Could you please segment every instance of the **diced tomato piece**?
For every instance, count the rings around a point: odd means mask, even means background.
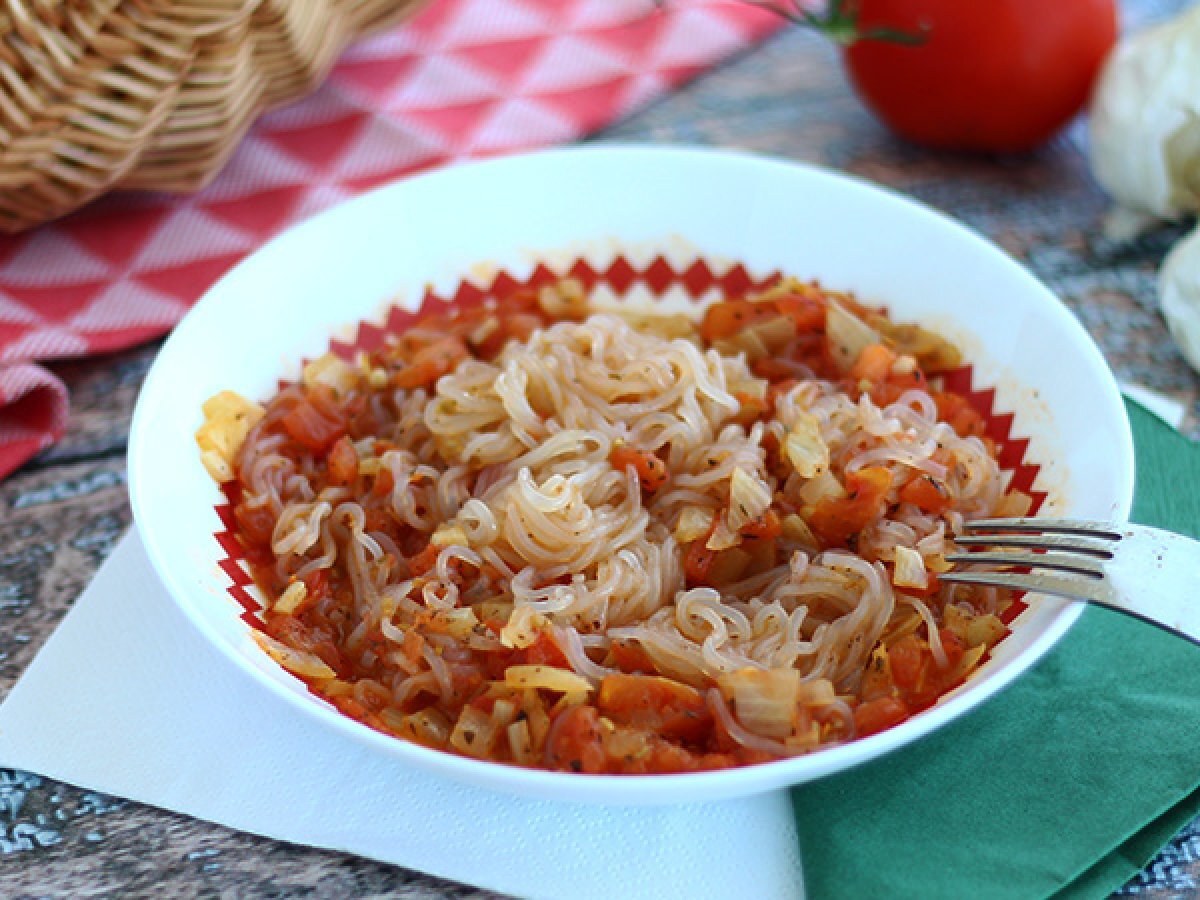
[[[970,405],[969,401],[963,396],[953,392],[941,391],[933,395],[937,407],[939,419],[951,425],[960,436],[983,436],[985,425],[982,415]]]
[[[481,666],[474,664],[456,663],[449,666],[453,691],[456,696],[469,696],[482,689],[486,681],[485,674]]]
[[[295,616],[302,616],[318,604],[324,602],[330,594],[330,589],[327,569],[317,569],[307,574],[300,579],[305,587],[305,597],[291,614]]]
[[[701,338],[708,343],[733,336],[750,326],[776,318],[780,313],[774,302],[760,302],[745,300],[730,300],[714,304],[706,310],[700,328]]]
[[[610,657],[612,665],[624,672],[633,674],[640,673],[653,673],[656,669],[651,659],[642,648],[640,644],[634,641],[614,640],[610,648]]]
[[[768,509],[761,518],[748,522],[741,528],[739,533],[743,536],[752,539],[772,539],[779,536],[782,531],[781,522],[774,510]]]
[[[353,483],[357,477],[358,471],[358,455],[353,444],[347,436],[342,436],[334,444],[329,451],[326,458],[330,483],[336,485],[348,485]]]
[[[683,747],[669,741],[650,735],[648,739],[648,752],[645,757],[635,761],[634,765],[624,767],[623,771],[631,773],[641,772],[663,774],[694,771],[704,768],[703,758]]]
[[[426,573],[433,569],[441,552],[441,548],[429,542],[424,549],[408,560],[409,567],[411,576],[415,577]]]
[[[942,646],[947,658],[947,670],[954,670],[962,660],[965,652],[965,647],[961,638],[948,628],[942,627],[938,631]]]
[[[690,587],[707,585],[709,573],[717,552],[706,547],[706,537],[690,543],[684,558],[684,570],[686,582]]]
[[[377,496],[385,496],[390,494],[394,488],[395,484],[395,478],[391,469],[386,467],[381,467],[378,472],[372,485],[371,492]]]
[[[861,704],[854,709],[855,724],[858,736],[863,737],[891,728],[909,718],[910,713],[903,701],[890,697],[882,697]]]
[[[619,471],[624,471],[632,465],[644,491],[653,492],[666,483],[669,477],[665,463],[652,452],[638,449],[623,444],[614,447],[609,458],[610,464]]]
[[[534,642],[517,654],[523,660],[524,664],[537,665],[549,665],[557,668],[570,669],[571,667],[566,657],[550,635],[546,631],[540,632]]]
[[[306,396],[297,402],[282,418],[281,423],[288,434],[298,443],[317,454],[325,454],[337,440],[346,434],[346,420],[334,410],[323,412]]]
[[[790,379],[794,382],[796,373],[795,366],[782,359],[769,356],[754,361],[750,367],[753,374],[772,382],[777,382]]]
[[[939,515],[951,506],[953,501],[946,488],[928,475],[918,474],[898,491],[898,499],[903,503],[911,503],[923,511],[935,515]]]
[[[522,341],[528,340],[535,331],[546,324],[541,316],[530,313],[507,314],[501,321],[507,338]]]
[[[332,705],[345,715],[357,720],[361,720],[367,716],[368,712],[366,707],[350,696],[343,695],[326,698]]]
[[[904,700],[911,710],[920,710],[932,705],[946,688],[940,677],[930,647],[926,641],[914,634],[909,634],[895,642],[888,650],[893,676],[900,698]]]
[[[253,506],[243,502],[234,506],[234,516],[243,542],[258,547],[270,547],[276,519],[269,505]]]
[[[525,313],[535,313],[540,309],[539,298],[539,290],[534,287],[520,287],[500,300],[499,308],[506,315]]]
[[[691,686],[671,679],[652,675],[615,674],[606,676],[601,682],[597,703],[600,712],[615,722],[650,730],[666,738],[688,741],[694,743],[702,741],[712,730],[712,717],[702,694]]]
[[[893,679],[898,689],[904,692],[916,692],[923,687],[932,657],[927,645],[915,635],[909,634],[899,639],[889,647],[888,653]]]
[[[426,642],[423,636],[414,630],[407,630],[400,644],[400,651],[408,662],[415,667],[422,663],[423,653]]]
[[[873,382],[880,382],[887,378],[897,358],[896,354],[883,344],[874,344],[866,347],[862,350],[850,369],[849,376],[854,379],[863,379]]]
[[[826,323],[826,306],[819,296],[808,296],[792,295],[775,301],[778,311],[792,320],[798,331],[823,331]]]
[[[593,706],[582,704],[570,707],[556,716],[547,735],[545,754],[546,765],[550,769],[594,774],[603,772],[606,767],[606,755],[604,750],[598,711]]]
[[[431,385],[441,377],[454,369],[468,354],[467,348],[460,337],[450,335],[419,349],[413,356],[409,365],[394,374],[392,380],[393,386],[409,389]]]
[[[924,375],[919,368],[910,373],[902,374],[890,373],[881,381],[874,384],[870,391],[870,397],[875,404],[881,406],[887,406],[897,401],[906,391],[916,389],[927,390],[927,383]]]
[[[847,496],[843,498],[828,497],[819,501],[808,519],[809,526],[826,547],[836,547],[845,546],[848,540],[884,513],[886,506],[886,495],[891,483],[891,474],[887,469],[880,467],[866,467],[846,475]]]

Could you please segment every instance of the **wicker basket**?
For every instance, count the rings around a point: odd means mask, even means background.
[[[265,109],[299,97],[322,80],[344,46],[356,36],[414,11],[424,0],[5,0],[0,5],[0,231],[15,232],[62,215],[116,186],[181,192],[199,189],[221,168],[252,121]]]

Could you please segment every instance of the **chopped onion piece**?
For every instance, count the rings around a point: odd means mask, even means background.
[[[987,651],[987,645],[981,644],[966,649],[959,663],[948,678],[950,683],[958,682],[974,672],[976,667]]]
[[[791,513],[782,518],[781,527],[783,536],[794,542],[813,547],[817,546],[817,541],[811,529],[805,520],[797,514]]]
[[[689,316],[682,313],[660,313],[655,310],[631,306],[623,304],[602,307],[600,311],[617,315],[638,332],[671,340],[677,338],[694,339],[696,335],[696,322]]]
[[[675,539],[680,544],[693,542],[707,536],[712,527],[715,516],[714,510],[703,507],[685,507],[682,511],[675,529]]]
[[[894,548],[895,558],[895,567],[893,577],[893,583],[898,587],[908,587],[923,590],[928,586],[928,575],[923,557],[914,549],[898,545]]]
[[[811,707],[823,707],[832,704],[838,699],[832,682],[824,678],[817,678],[801,684],[798,697],[799,703]]]
[[[251,636],[268,655],[289,672],[303,677],[317,679],[333,679],[336,674],[332,668],[314,654],[296,649],[282,643],[263,633],[255,632]]]
[[[974,617],[966,625],[966,637],[968,646],[973,647],[980,646],[991,647],[1007,635],[1009,630],[997,616],[990,614]]]
[[[234,476],[233,463],[248,432],[265,414],[264,407],[245,398],[235,392],[229,390],[220,392],[203,403],[202,410],[205,420],[194,436],[201,453],[201,461],[212,478],[219,482],[231,481]]]
[[[538,293],[538,303],[544,313],[555,318],[583,318],[588,312],[587,296],[583,283],[577,278],[562,278],[551,284],[542,287]]]
[[[491,716],[492,723],[498,727],[506,727],[515,721],[517,714],[517,707],[511,700],[503,699],[497,699],[493,705]]]
[[[730,530],[737,531],[750,522],[760,519],[770,506],[772,496],[770,488],[763,480],[737,466],[733,471],[730,482],[728,521]]]
[[[945,559],[944,554],[933,554],[923,558],[927,569],[937,574],[941,574],[949,571],[954,566]]]
[[[507,647],[517,649],[523,649],[533,644],[548,621],[544,615],[528,607],[516,607],[513,611],[506,625],[500,631],[500,641]]]
[[[235,474],[231,465],[215,450],[202,451],[200,457],[202,464],[213,480],[219,483],[223,483],[233,480]]]
[[[840,499],[846,496],[845,488],[841,483],[829,470],[825,469],[814,476],[802,485],[798,492],[801,500],[808,505],[814,505],[824,498]]]
[[[799,671],[791,668],[766,670],[744,668],[718,676],[718,685],[725,696],[732,698],[737,720],[747,729],[755,734],[777,739],[785,738],[793,732],[800,695],[801,676]]]
[[[451,726],[446,717],[436,710],[426,709],[407,715],[386,707],[379,714],[386,725],[398,732],[405,738],[427,746],[443,748],[451,735]]]
[[[435,620],[440,627],[441,632],[456,638],[465,638],[471,634],[479,622],[474,610],[469,607],[459,607],[437,611]]]
[[[751,377],[745,380],[741,380],[728,384],[728,390],[730,394],[743,394],[761,400],[766,398],[769,385],[765,379]]]
[[[493,334],[500,328],[500,324],[499,319],[495,316],[489,316],[477,326],[468,336],[468,342],[475,346],[481,345]]]
[[[992,514],[997,517],[1023,517],[1029,515],[1032,508],[1032,499],[1029,495],[1017,490],[1013,490],[1006,494],[1001,500]]]
[[[505,671],[505,685],[510,688],[520,689],[527,688],[537,688],[561,692],[567,694],[586,694],[594,688],[588,680],[577,674],[568,670],[546,665],[517,665],[508,667]]]
[[[831,356],[841,372],[846,373],[851,369],[861,353],[866,347],[881,343],[882,338],[879,332],[845,309],[839,303],[830,301],[826,316],[826,330]]]
[[[801,413],[785,437],[784,452],[798,474],[805,478],[812,478],[826,470],[830,461],[830,453],[829,448],[820,435],[819,421],[809,413]]]
[[[476,758],[485,759],[490,757],[496,733],[488,714],[472,706],[465,706],[462,711],[449,738],[450,746],[462,753]]]
[[[305,386],[310,388],[320,384],[330,387],[339,393],[347,393],[357,384],[358,376],[353,367],[332,353],[326,353],[305,365],[302,374],[302,381]]]
[[[753,329],[748,328],[729,338],[714,340],[711,345],[720,353],[727,356],[736,356],[744,352],[747,363],[752,363],[768,356],[770,352],[763,340]]]
[[[442,524],[430,537],[431,544],[438,547],[457,546],[469,547],[470,543],[467,534],[459,524]]]
[[[307,587],[303,581],[294,581],[287,587],[273,605],[273,612],[289,615],[293,614],[307,596]]]
[[[716,551],[725,550],[740,545],[742,539],[738,533],[730,527],[726,515],[722,515],[717,518],[715,527],[712,534],[706,542],[705,548]]]
[[[533,743],[528,723],[522,719],[507,726],[506,732],[514,763],[521,765],[532,766],[538,764],[533,748]]]
[[[783,350],[785,346],[796,337],[796,327],[792,320],[785,316],[780,316],[756,325],[751,329],[766,347],[769,352],[773,354]]]

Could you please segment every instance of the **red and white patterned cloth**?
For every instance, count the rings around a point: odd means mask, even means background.
[[[67,419],[67,391],[57,376],[34,362],[95,354],[131,346],[165,333],[218,276],[284,226],[399,175],[453,161],[574,140],[612,122],[777,29],[778,19],[737,0],[675,0],[658,8],[651,0],[437,0],[414,20],[350,47],[324,86],[306,99],[265,116],[251,131],[217,180],[193,197],[117,194],[65,219],[18,237],[0,238],[0,479],[62,435]]]

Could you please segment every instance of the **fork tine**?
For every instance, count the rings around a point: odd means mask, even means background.
[[[1082,554],[1101,559],[1113,559],[1112,542],[1074,535],[1013,533],[1009,534],[957,536],[953,539],[956,544],[967,547],[1012,547],[1040,549]]]
[[[1015,590],[1053,595],[1073,600],[1088,600],[1094,598],[1088,591],[1088,585],[1096,582],[1084,582],[1077,578],[1039,574],[1026,574],[1006,572],[951,572],[938,575],[939,581],[1000,587]]]
[[[965,523],[964,528],[973,531],[995,531],[999,532],[1012,531],[1018,532],[1071,534],[1116,541],[1122,539],[1123,535],[1119,532],[1112,530],[1111,523],[1062,519],[1027,517],[972,520]]]
[[[1038,568],[1071,573],[1091,578],[1098,579],[1104,576],[1102,561],[1063,553],[1052,552],[1044,553],[1016,552],[977,552],[947,554],[945,558],[948,562],[967,564],[982,564]]]

